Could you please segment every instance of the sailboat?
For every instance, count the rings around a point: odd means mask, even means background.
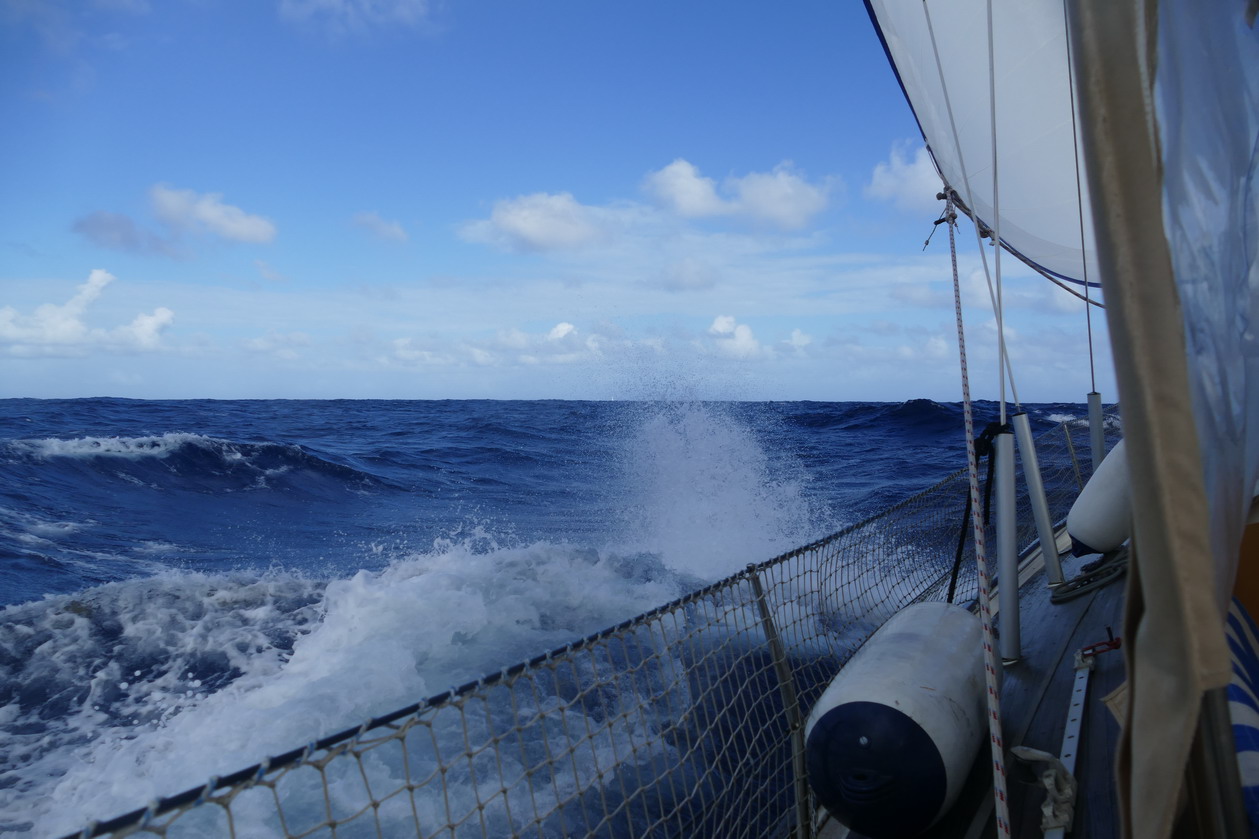
[[[1120,739],[1101,748],[1116,760],[1119,830],[1131,837],[1250,835],[1242,792],[1255,784],[1232,736],[1250,687],[1235,685],[1226,628],[1230,608],[1259,616],[1259,600],[1245,594],[1259,565],[1239,560],[1259,470],[1259,109],[1259,38],[1255,0],[1079,0],[1019,3],[868,0],[868,6],[942,178],[946,223],[957,212],[1011,256],[1091,299],[1100,285],[1116,365],[1131,496],[1131,555],[1122,618],[1125,694]],[[837,835],[808,783],[804,720],[834,674],[902,607],[953,595],[984,610],[988,595],[974,577],[950,575],[953,524],[939,537],[932,499],[958,497],[968,478],[960,472],[930,493],[618,625],[500,671],[83,829],[74,835],[256,835],[754,837]],[[936,835],[1007,834],[1026,819],[1003,815],[1000,783],[930,829]],[[1065,640],[1075,630],[1049,612],[1025,634]],[[981,780],[1019,744],[996,737],[993,761],[978,759],[972,776]],[[997,581],[1002,595],[1017,590],[1013,577],[1043,580],[1043,572],[1024,564]],[[1057,557],[1058,533],[1038,539],[1045,562]],[[1003,640],[1015,631],[1002,605]],[[1053,669],[1044,686],[1072,675]]]

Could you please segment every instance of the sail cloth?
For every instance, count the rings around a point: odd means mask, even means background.
[[[1229,603],[1243,528],[1259,476],[1259,27],[1246,20],[1247,4],[1241,0],[1203,4],[1180,1],[1159,3],[1158,58],[1154,97],[1163,163],[1164,226],[1184,319],[1193,408],[1203,456],[1203,466],[1210,509],[1212,551],[1220,563],[1215,595],[1222,609]]]
[[[993,172],[993,98],[990,94],[988,6],[985,0],[954,0],[926,3],[921,0],[867,0],[867,4],[941,177],[978,225],[997,231],[1007,250],[1041,270],[1065,280],[1097,284],[1092,218],[1083,170],[1077,163],[1070,67],[1067,54],[1064,12],[1061,2],[992,3],[993,25],[997,170]],[[996,215],[997,193],[994,184],[999,186],[1000,218]]]

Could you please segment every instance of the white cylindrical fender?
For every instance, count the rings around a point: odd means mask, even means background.
[[[844,825],[873,839],[914,836],[928,828],[952,805],[983,741],[985,723],[982,630],[978,617],[958,605],[933,602],[908,606],[886,622],[845,665],[814,706],[805,728],[808,778],[819,801]]]
[[[1112,551],[1121,546],[1130,536],[1131,516],[1131,499],[1129,475],[1124,443],[1121,439],[1101,463],[1081,492],[1067,517],[1067,529],[1072,541],[1073,553],[1077,556]]]

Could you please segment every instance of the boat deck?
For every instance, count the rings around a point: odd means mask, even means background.
[[[1013,837],[1034,837],[1042,835],[1040,807],[1045,795],[1038,778],[1044,764],[1026,765],[1009,753],[1010,747],[1027,746],[1059,756],[1075,678],[1075,654],[1079,649],[1108,639],[1108,626],[1120,631],[1125,576],[1062,604],[1052,604],[1042,567],[1033,556],[1020,575],[1021,642],[1023,657],[1004,671],[1001,700],[1007,756],[1007,775]],[[1097,655],[1088,688],[1075,773],[1079,787],[1072,836],[1081,839],[1118,836],[1119,828],[1115,797],[1114,756],[1120,725],[1103,700],[1125,680],[1122,651],[1115,651]],[[990,754],[986,740],[956,805],[925,837],[989,837],[995,835]],[[819,839],[862,839],[830,819],[818,830]],[[1084,560],[1063,556],[1063,571],[1068,580],[1077,576]]]
[[[1008,708],[1005,734],[1008,746],[1024,745],[1058,755],[1062,750],[1062,741],[1072,697],[1076,651],[1109,638],[1109,628],[1120,634],[1125,578],[1121,577],[1100,589],[1062,604],[1051,604],[1042,574],[1021,598],[1022,623],[1035,631],[1022,633],[1026,659],[1006,669],[1002,695],[1003,709]],[[1075,773],[1079,787],[1072,835],[1076,837],[1111,837],[1119,834],[1114,763],[1120,724],[1104,700],[1125,681],[1123,652],[1117,650],[1096,655],[1083,710],[1084,715]],[[1010,761],[1009,780],[1012,828],[1014,836],[1035,836],[1040,834],[1040,807],[1045,795],[1036,778],[1039,768],[1023,767],[1017,759]],[[1079,560],[1063,568],[1069,580],[1078,570]],[[1059,627],[1063,632],[1041,631],[1049,627]]]

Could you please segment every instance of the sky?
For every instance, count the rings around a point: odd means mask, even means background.
[[[0,397],[431,398],[959,400],[961,393],[948,244],[943,226],[923,248],[939,212],[939,180],[862,3],[806,0],[771,7],[751,2],[428,0],[0,0]],[[1091,387],[1084,305],[1008,258],[1004,261],[1005,334],[1019,396],[1031,402],[1082,401]],[[973,232],[965,222],[958,235],[972,392],[977,399],[999,396],[994,318]],[[1097,388],[1115,393],[1102,316],[1093,317]]]

